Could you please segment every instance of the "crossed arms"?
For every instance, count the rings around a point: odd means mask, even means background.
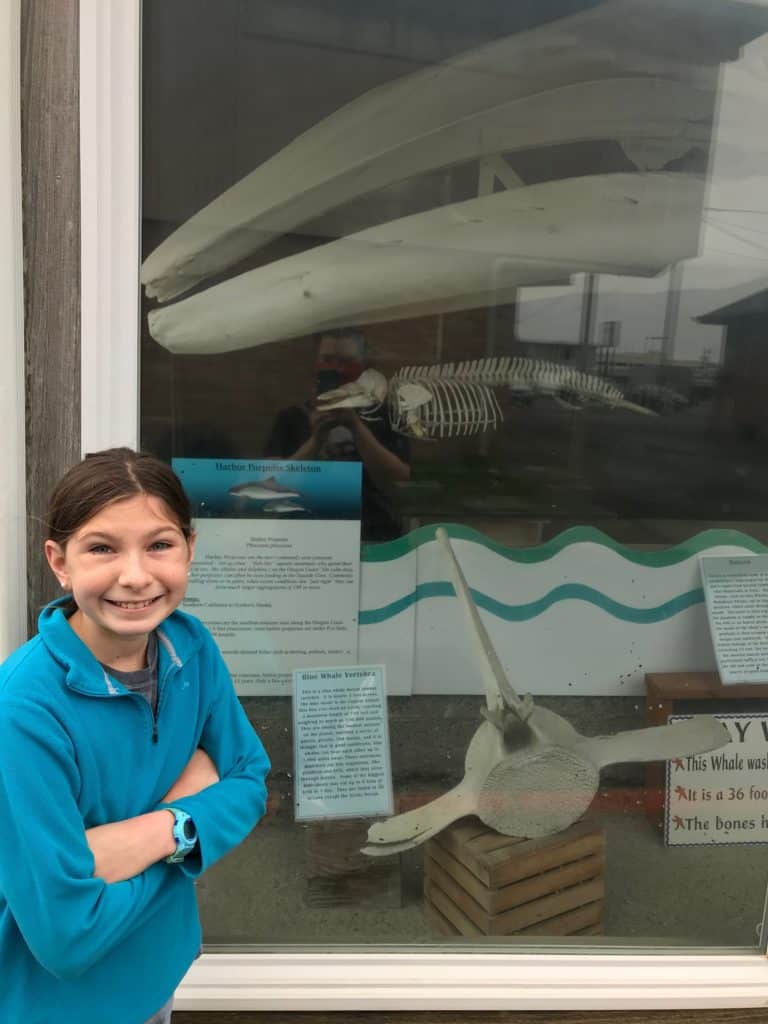
[[[124,881],[139,875],[153,864],[164,859],[175,851],[176,845],[172,832],[174,818],[172,812],[165,808],[131,818],[90,828],[84,833],[94,858],[94,876],[108,883]],[[218,772],[212,760],[204,750],[198,748],[176,781],[161,800],[166,805],[184,797],[191,796],[220,781]]]

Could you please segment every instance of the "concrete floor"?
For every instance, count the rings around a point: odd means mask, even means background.
[[[599,819],[606,832],[606,867],[605,936],[577,940],[596,945],[625,941],[631,945],[662,945],[744,947],[755,945],[768,876],[768,859],[764,846],[665,848],[662,837],[640,811],[602,815]],[[417,849],[403,855],[401,865],[402,907],[389,909],[317,908],[307,906],[307,826],[265,821],[243,845],[201,879],[198,887],[206,944],[418,944],[447,941],[432,933],[424,916],[421,891],[423,850]]]
[[[356,904],[320,908],[308,905],[308,876],[312,874],[310,842],[312,826],[295,823],[293,816],[291,717],[286,698],[247,698],[243,705],[260,733],[273,762],[268,815],[242,845],[200,879],[198,889],[206,943],[248,945],[426,943],[447,941],[431,933],[423,911],[423,848],[410,851],[401,857],[400,905],[394,907],[390,888],[384,909],[365,909]],[[640,765],[617,765],[603,771],[600,797],[590,812],[606,831],[606,864],[605,937],[578,940],[593,943],[705,946],[747,947],[755,945],[768,879],[768,846],[664,847],[663,837],[644,814],[644,768]],[[395,794],[401,798],[432,797],[455,785],[462,771],[464,752],[478,721],[478,697],[427,697],[390,699],[390,733]],[[554,698],[539,698],[540,703],[566,715],[579,731],[609,733],[642,725],[642,702],[635,698]],[[737,710],[740,702],[713,703],[709,711]],[[759,700],[751,710],[765,710]]]

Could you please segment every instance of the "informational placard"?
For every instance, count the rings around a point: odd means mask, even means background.
[[[768,682],[768,553],[748,556],[730,557],[701,557],[701,569],[710,627],[720,676],[723,684],[754,683]]]
[[[293,669],[302,667],[356,663],[358,641],[361,467],[359,462],[330,462],[174,460],[174,465],[193,504],[197,537],[195,557],[183,608],[202,619],[215,637],[229,668],[238,693],[243,696],[290,695]]]
[[[295,522],[348,520],[354,522],[360,520],[362,468],[360,461],[248,460],[173,459],[173,468],[180,478],[191,503],[196,520],[211,517],[227,519],[242,518],[275,521],[284,525]]]
[[[755,714],[741,715],[718,714],[713,716],[725,725],[731,736],[731,743],[710,753],[673,759],[667,763],[667,798],[665,822],[665,840],[668,846],[732,845],[768,844],[768,715]],[[688,720],[691,716],[670,716],[669,723]]]
[[[296,670],[293,675],[293,708],[295,775],[295,817],[297,821],[334,818],[387,816],[393,813],[393,799],[384,668],[379,665]]]

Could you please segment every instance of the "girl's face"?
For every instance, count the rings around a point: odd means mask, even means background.
[[[164,502],[155,496],[139,494],[108,505],[78,528],[64,546],[48,539],[45,546],[48,561],[62,586],[71,591],[78,608],[70,619],[70,625],[100,661],[108,664],[123,663],[143,656],[148,635],[179,605],[185,594],[194,545],[193,539],[187,540]]]

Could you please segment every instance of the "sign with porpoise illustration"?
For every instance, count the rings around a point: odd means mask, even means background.
[[[251,460],[177,459],[173,463],[192,501],[197,534],[195,558],[183,607],[200,617],[216,637],[240,695],[289,695],[293,669],[305,666],[353,664],[357,659],[361,470],[359,463]]]

